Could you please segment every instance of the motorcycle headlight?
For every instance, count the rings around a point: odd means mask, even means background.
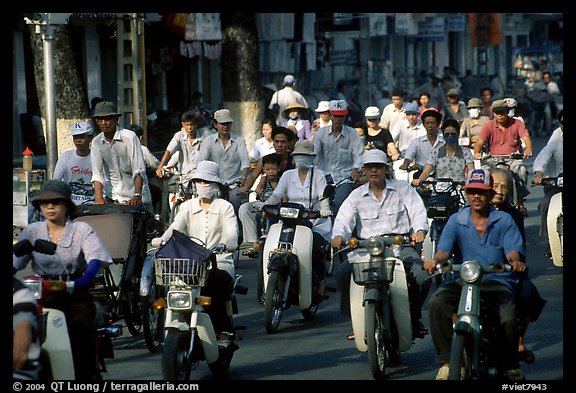
[[[464,262],[461,267],[459,273],[463,280],[469,283],[476,281],[480,277],[481,269],[480,265],[474,262]]]
[[[192,297],[190,292],[184,291],[170,291],[168,294],[168,307],[175,309],[188,309],[192,307]]]
[[[280,210],[280,217],[285,218],[290,218],[294,219],[298,218],[299,213],[299,209],[298,208],[288,207],[281,207]]]
[[[369,254],[373,256],[379,255],[383,253],[385,248],[385,244],[383,240],[379,237],[372,237],[368,239],[366,244],[366,248]]]

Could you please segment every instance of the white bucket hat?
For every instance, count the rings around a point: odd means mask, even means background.
[[[207,160],[199,162],[196,168],[193,172],[191,176],[191,181],[201,180],[223,184],[223,182],[219,176],[219,165],[215,162]]]
[[[318,107],[315,110],[315,112],[322,113],[330,110],[329,103],[329,101],[321,101],[318,103]]]
[[[363,164],[368,164],[373,163],[380,164],[384,164],[390,167],[386,154],[381,150],[376,148],[373,149],[367,150],[363,153],[363,155],[362,160]]]

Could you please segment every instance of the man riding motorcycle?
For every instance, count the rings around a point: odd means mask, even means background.
[[[427,213],[423,202],[416,190],[407,182],[385,178],[390,167],[385,153],[378,149],[366,150],[362,156],[364,173],[368,178],[368,183],[357,188],[345,199],[335,219],[332,232],[332,246],[338,250],[355,233],[360,239],[366,239],[373,235],[386,234],[411,234],[413,243],[418,247],[423,242],[428,230]],[[423,285],[428,275],[422,268],[420,253],[414,246],[401,248],[400,258],[407,268],[407,277],[414,337],[423,338],[428,332],[421,322],[421,306],[426,298],[429,289],[428,285]],[[349,315],[349,302],[350,264],[344,261],[338,271],[338,285],[341,291],[341,314]]]
[[[488,264],[499,262],[508,262],[513,267],[513,272],[491,273],[486,275],[482,290],[498,308],[501,324],[501,361],[505,370],[505,377],[510,380],[520,380],[524,378],[518,361],[519,324],[516,309],[515,294],[515,284],[518,279],[514,272],[522,272],[526,270],[526,265],[520,260],[520,255],[526,253],[520,231],[510,215],[497,210],[489,204],[494,195],[493,180],[489,172],[483,169],[475,169],[469,173],[465,187],[469,205],[450,217],[441,235],[434,258],[425,262],[424,267],[430,272],[435,270],[436,266],[445,262],[454,254],[454,262],[460,264],[466,261],[475,261]],[[446,279],[431,296],[429,302],[430,324],[433,342],[436,348],[437,356],[442,365],[435,380],[448,380],[449,364],[453,331],[453,314],[457,312],[462,284],[462,278]]]

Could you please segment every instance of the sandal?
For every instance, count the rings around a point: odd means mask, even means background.
[[[526,362],[524,363],[531,364],[535,362],[535,357],[534,353],[530,350],[526,349],[523,350],[518,352],[519,361]]]
[[[355,337],[354,332],[349,333],[346,337],[346,339],[350,341],[355,340]]]
[[[253,248],[251,248],[243,252],[242,253],[243,256],[247,256],[250,258],[257,258],[259,254],[260,253]]]

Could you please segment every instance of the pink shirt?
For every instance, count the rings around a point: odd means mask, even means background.
[[[503,130],[499,128],[496,119],[492,119],[483,126],[480,133],[479,138],[483,140],[489,147],[490,154],[495,155],[505,155],[522,150],[520,139],[528,135],[528,131],[523,122],[509,117],[508,126]]]

